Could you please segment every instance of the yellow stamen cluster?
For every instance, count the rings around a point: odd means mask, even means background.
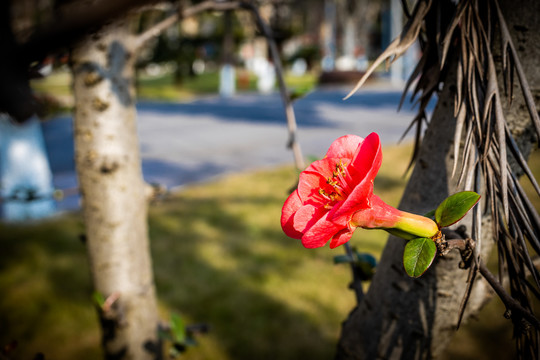
[[[341,159],[340,159],[339,163],[336,164],[335,169],[332,174],[332,177],[328,177],[326,182],[335,190],[330,193],[326,192],[323,188],[319,189],[319,194],[324,198],[330,202],[325,205],[325,208],[329,209],[333,207],[334,202],[342,200],[347,196],[344,196],[344,189],[343,184],[345,184],[344,176],[347,174],[345,170],[346,164],[343,163]]]
[[[330,209],[333,207],[333,203],[342,199],[340,194],[336,193],[337,192],[327,193],[324,189],[320,188],[318,192],[324,198],[329,201],[328,203],[324,205],[325,208]]]
[[[346,164],[343,163],[341,159],[340,158],[339,163],[336,163],[335,170],[333,173],[334,178],[343,178],[343,175],[344,177],[346,173],[345,170]]]

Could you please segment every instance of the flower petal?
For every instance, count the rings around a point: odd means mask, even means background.
[[[352,222],[356,226],[369,229],[378,228],[394,228],[401,218],[403,212],[388,205],[376,195],[372,195],[370,201],[371,203],[369,208],[361,209],[352,215]]]
[[[358,148],[351,163],[347,169],[352,179],[352,182],[351,186],[355,186],[365,180],[373,181],[378,172],[382,162],[382,151],[379,137],[377,133],[372,133],[367,136]]]
[[[352,236],[353,233],[348,229],[345,229],[341,230],[332,237],[330,244],[330,248],[333,249],[349,241]]]
[[[329,149],[326,154],[326,158],[343,158],[352,159],[359,145],[363,142],[362,138],[356,135],[345,135],[335,140],[331,145]]]
[[[328,210],[321,206],[316,206],[309,204],[307,204],[298,209],[299,210],[295,212],[293,220],[293,226],[294,230],[303,234],[304,234],[326,214]]]
[[[297,190],[302,203],[307,204],[317,204],[321,205],[324,204],[324,200],[320,194],[318,189],[327,189],[328,185],[325,178],[320,174],[315,172],[309,172],[305,171],[300,174],[300,179]]]
[[[312,226],[311,226],[307,232],[305,232],[302,238],[302,243],[304,247],[309,248],[323,247],[337,232],[343,229],[343,226],[338,225],[333,222],[328,220],[328,213],[326,213]]]
[[[314,162],[304,171],[300,175],[299,179],[298,192],[299,196],[303,203],[307,202],[317,204],[323,204],[327,202],[323,199],[319,193],[319,189],[322,189],[330,194],[334,190],[327,182],[328,178],[333,176],[332,173],[335,169],[336,160],[334,159],[325,158]]]
[[[281,220],[281,225],[284,232],[289,237],[297,239],[301,239],[302,233],[294,229],[293,220],[294,222],[294,215],[297,211],[302,205],[297,189],[293,193],[291,193],[285,202],[282,209]]]
[[[366,179],[355,187],[350,195],[345,200],[335,205],[329,215],[330,220],[344,226],[346,226],[355,212],[371,207],[371,198],[373,195],[373,182]]]
[[[313,172],[318,173],[322,176],[326,178],[332,176],[335,169],[336,162],[340,159],[336,160],[335,158],[326,157],[322,159],[315,161],[306,168],[305,172]]]

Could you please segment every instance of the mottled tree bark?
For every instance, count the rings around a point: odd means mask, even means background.
[[[409,278],[403,269],[402,256],[405,242],[395,237],[390,237],[369,290],[364,299],[353,311],[344,323],[336,359],[423,359],[434,358],[443,352],[455,331],[460,304],[466,287],[467,272],[457,268],[461,256],[456,252],[438,260],[420,279]],[[455,120],[453,113],[456,72],[447,74],[445,85],[425,135],[420,154],[399,208],[421,214],[433,209],[449,194],[455,192],[455,179],[451,179],[453,139]],[[539,105],[539,74],[537,67],[540,48],[538,39],[540,19],[540,2],[532,0],[522,2],[518,7],[508,0],[500,2],[522,60],[537,106]],[[514,135],[525,149],[535,140],[531,134],[532,126],[520,95],[520,91],[515,89],[516,97],[507,118]],[[484,303],[486,284],[478,279],[469,302],[465,318],[471,313],[477,312]],[[482,254],[488,253],[491,241],[483,241]]]
[[[95,290],[109,300],[99,311],[102,326],[104,351],[106,359],[154,359],[160,356],[160,346],[157,335],[158,316],[149,246],[147,223],[147,204],[145,199],[137,134],[134,86],[134,43],[127,30],[126,24],[120,20],[81,41],[72,52],[73,87],[75,98],[74,126],[77,170],[82,197],[88,252]]]

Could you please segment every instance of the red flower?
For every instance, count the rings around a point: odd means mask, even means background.
[[[357,227],[391,229],[393,233],[410,234],[414,237],[423,236],[433,236],[438,230],[436,224],[428,218],[400,211],[384,203],[380,198],[373,194],[373,181],[382,163],[382,152],[379,138],[376,133],[372,133],[365,139],[352,135],[346,135],[333,142],[324,158],[313,163],[301,173],[297,190],[290,195],[283,206],[281,220],[282,230],[290,237],[302,240],[302,244],[307,248],[314,248],[323,246],[330,240],[330,247],[334,248],[348,241]]]

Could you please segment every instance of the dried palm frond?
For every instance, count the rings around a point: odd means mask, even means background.
[[[540,140],[540,121],[530,88],[503,14],[496,0],[477,0],[443,1],[418,0],[402,32],[377,59],[357,85],[347,97],[351,96],[383,61],[401,56],[416,40],[420,41],[423,52],[420,60],[406,84],[400,107],[408,90],[416,80],[412,99],[418,98],[419,106],[418,113],[406,131],[416,126],[416,138],[412,164],[421,144],[422,125],[427,121],[425,109],[430,99],[437,93],[451,66],[456,66],[456,94],[454,100],[454,113],[456,120],[454,139],[454,163],[451,176],[458,176],[458,186],[483,193],[484,197],[483,208],[476,208],[473,216],[472,235],[480,248],[482,237],[481,217],[486,214],[491,217],[492,232],[498,252],[500,279],[508,279],[510,295],[526,309],[534,313],[531,304],[531,297],[540,299],[540,273],[532,261],[540,254],[540,217],[525,194],[518,180],[518,172],[526,175],[540,197],[540,188],[511,132],[512,125],[506,120],[503,101],[504,97],[511,103],[513,97],[514,73],[517,78],[530,119],[534,127],[536,138]],[[508,314],[514,324],[518,352],[522,358],[537,358],[539,349],[539,330],[531,327],[520,317],[514,314]],[[461,311],[461,317],[476,275],[476,267],[472,266],[467,290]],[[500,45],[502,56],[496,58],[492,52],[496,45]],[[502,70],[502,82],[497,77],[497,60]],[[458,61],[448,61],[449,56],[456,56]]]

